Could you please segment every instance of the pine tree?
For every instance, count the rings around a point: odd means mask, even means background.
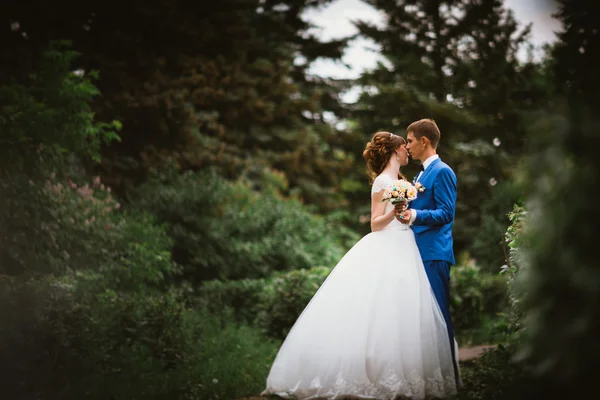
[[[461,162],[457,172],[459,176],[476,175],[467,189],[468,193],[481,192],[480,207],[463,209],[467,227],[466,236],[473,238],[469,249],[482,266],[494,272],[504,263],[505,249],[503,238],[508,225],[507,215],[521,196],[521,189],[515,185],[514,175],[520,160],[527,152],[527,138],[531,129],[533,113],[547,105],[552,86],[548,81],[548,74],[545,62],[519,58],[519,53],[529,48],[530,26],[522,28],[517,23],[511,10],[505,8],[502,0],[468,2],[464,11],[464,24],[468,27],[468,34],[461,39],[456,49],[460,62],[452,75],[454,101],[470,112],[478,116],[481,125],[478,132],[466,143],[461,145],[462,153]]]
[[[402,129],[415,120],[427,117],[435,119],[443,133],[438,151],[441,157],[454,168],[459,178],[455,236],[457,252],[472,247],[473,240],[481,231],[484,222],[481,207],[494,197],[494,184],[508,180],[515,161],[522,152],[526,128],[523,109],[532,109],[544,91],[538,87],[539,71],[535,64],[524,64],[516,58],[517,52],[528,40],[528,28],[520,29],[510,12],[505,9],[501,0],[487,1],[443,0],[407,0],[396,2],[370,0],[370,4],[384,12],[386,16],[385,28],[378,28],[363,22],[357,24],[361,32],[378,43],[386,60],[372,72],[364,75],[361,82],[367,89],[354,110],[360,129],[369,133],[379,129]],[[477,256],[489,254],[490,244],[495,249],[493,259],[485,260],[496,269],[502,265],[503,255],[500,241],[508,223],[505,216],[509,210],[499,210],[496,219],[501,221],[493,238],[475,249]],[[411,175],[416,171],[410,167],[405,170]],[[505,206],[512,207],[512,201],[507,201]]]
[[[600,351],[598,336],[600,332],[598,300],[600,284],[596,233],[600,219],[599,207],[600,191],[594,184],[600,177],[600,160],[597,155],[600,138],[600,102],[598,98],[600,65],[595,55],[600,47],[599,27],[600,7],[595,3],[567,0],[560,0],[557,16],[562,23],[562,30],[558,33],[559,41],[554,48],[554,69],[558,87],[568,106],[568,125],[555,116],[549,119],[552,129],[540,132],[542,147],[529,170],[534,180],[529,222],[530,266],[521,283],[526,290],[527,298],[528,361],[533,364],[537,379],[529,386],[535,398],[583,398],[596,389],[597,362]],[[568,189],[572,195],[566,196],[558,187]]]
[[[373,71],[362,76],[361,82],[368,90],[364,92],[354,110],[361,131],[371,133],[379,129],[391,129],[402,130],[412,122],[422,118],[434,118],[440,127],[442,136],[438,149],[440,156],[455,170],[463,163],[460,144],[471,140],[480,134],[482,123],[476,114],[468,112],[461,103],[455,101],[456,85],[455,72],[461,68],[463,63],[458,50],[470,31],[469,19],[463,14],[470,2],[462,0],[441,1],[413,0],[394,2],[372,0],[368,2],[386,15],[385,28],[379,28],[360,21],[356,24],[362,34],[374,40],[379,46],[386,62],[382,63]],[[459,198],[455,238],[457,250],[466,248],[469,238],[467,227],[475,225],[470,212],[477,209],[482,200],[481,191],[472,190],[473,185],[482,185],[474,170],[470,171],[459,178]],[[403,171],[410,176],[416,172],[416,168],[410,166]]]
[[[94,104],[98,115],[123,121],[122,143],[106,148],[102,173],[111,184],[122,188],[143,181],[149,173],[173,164],[183,169],[199,169],[216,165],[226,177],[261,174],[265,167],[281,169],[301,197],[326,209],[335,205],[333,193],[340,177],[352,164],[338,147],[336,130],[324,121],[324,111],[340,113],[342,109],[337,99],[338,83],[309,77],[306,73],[309,63],[319,57],[340,58],[346,40],[323,43],[307,32],[310,27],[300,16],[307,7],[324,5],[331,0],[299,0],[285,3],[259,0],[226,0],[218,2],[182,0],[177,2],[162,0],[119,2],[112,0],[78,3],[71,0],[56,1],[49,9],[42,0],[31,0],[22,4],[12,5],[8,10],[12,19],[20,22],[20,31],[27,33],[29,39],[20,38],[17,32],[10,32],[2,41],[21,41],[8,58],[15,58],[20,53],[29,54],[32,59],[44,42],[55,37],[72,38],[76,50],[83,54],[81,67],[85,70],[95,69],[100,71],[99,87],[104,96]],[[12,69],[2,66],[7,75],[12,75]],[[294,63],[302,57],[307,60],[305,64]]]

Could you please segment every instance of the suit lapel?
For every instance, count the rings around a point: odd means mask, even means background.
[[[431,171],[433,169],[434,165],[440,161],[440,158],[438,158],[433,161],[428,166],[423,172],[417,182],[423,182],[426,177]]]

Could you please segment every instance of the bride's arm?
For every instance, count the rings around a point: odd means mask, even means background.
[[[387,214],[385,211],[386,203],[381,201],[383,197],[383,190],[372,194],[371,209],[371,229],[373,232],[378,231],[382,229],[390,223],[395,217],[395,208],[392,208]]]

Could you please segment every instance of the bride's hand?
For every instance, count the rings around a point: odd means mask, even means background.
[[[406,204],[405,202],[401,202],[395,205],[396,215],[398,215],[405,211],[406,209]]]
[[[397,216],[399,221],[405,224],[409,224],[411,219],[411,211],[409,210],[405,210]]]

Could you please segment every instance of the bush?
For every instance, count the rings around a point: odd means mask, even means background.
[[[260,304],[260,311],[257,317],[257,325],[266,331],[270,336],[281,339],[285,337],[302,312],[331,271],[331,268],[323,267],[315,267],[307,270],[298,270],[277,274],[269,280],[264,289]]]
[[[276,273],[272,277],[265,279],[230,281],[213,281],[203,283],[199,290],[198,305],[217,314],[224,309],[230,309],[238,322],[251,323],[273,338],[283,339],[287,334],[305,307],[329,274],[332,269],[325,267],[313,267],[315,268]]]
[[[58,191],[52,182],[42,192],[49,196],[55,219],[61,223],[52,234],[58,236],[56,253],[69,255],[55,260],[55,265],[65,264],[52,275],[38,269],[33,274],[5,279],[0,286],[3,301],[0,316],[4,322],[0,328],[3,390],[17,398],[90,398],[94,399],[233,398],[228,396],[248,395],[260,390],[277,347],[254,329],[238,326],[227,319],[210,316],[188,309],[183,292],[169,288],[167,281],[177,270],[170,257],[171,242],[164,229],[148,215],[107,211],[107,204],[115,204],[107,190],[89,191],[100,182],[96,180],[82,195],[81,186],[64,186]]]
[[[454,327],[458,334],[463,334],[467,331],[477,330],[491,319],[498,318],[499,313],[505,311],[507,306],[506,277],[481,271],[479,267],[465,254],[458,261],[457,265],[453,266],[451,270],[451,313]]]
[[[297,200],[281,198],[276,192],[264,190],[260,193],[254,192],[248,183],[226,181],[213,172],[204,172],[164,176],[145,185],[133,195],[135,205],[156,215],[160,220],[168,225],[168,230],[175,243],[173,254],[177,262],[185,267],[185,277],[196,282],[214,279],[229,279],[262,278],[273,272],[310,267],[314,265],[332,265],[340,259],[344,251],[340,236],[323,218],[315,216]]]
[[[491,198],[481,205],[480,213],[481,219],[479,228],[473,235],[469,251],[476,260],[482,271],[490,273],[496,273],[500,265],[505,264],[506,254],[506,244],[503,238],[507,229],[511,222],[507,215],[512,209],[514,204],[521,195],[520,190],[520,186],[512,180],[506,180],[499,183],[491,189]]]
[[[509,318],[509,333],[516,335],[520,334],[522,329],[523,311],[522,300],[524,297],[525,286],[518,284],[519,275],[526,273],[527,265],[524,254],[523,237],[525,233],[525,222],[527,215],[525,208],[517,204],[509,215],[511,223],[506,232],[506,241],[510,250],[510,255],[507,265],[502,269],[502,273],[507,276],[508,294],[510,307]]]
[[[181,269],[172,261],[170,250],[173,244],[164,227],[149,214],[133,211],[123,212],[110,190],[97,178],[91,182],[66,176],[76,158],[69,151],[81,150],[94,157],[104,131],[94,123],[86,103],[89,99],[79,79],[71,75],[60,53],[49,53],[52,63],[40,76],[55,72],[61,79],[35,82],[51,85],[45,89],[14,86],[0,94],[15,94],[9,108],[2,107],[2,118],[10,111],[12,119],[1,118],[3,133],[8,137],[6,153],[17,158],[14,165],[6,161],[0,169],[0,235],[2,241],[0,264],[0,382],[4,396],[13,399],[195,399],[232,398],[255,393],[261,389],[276,347],[256,330],[190,309],[185,296],[185,286],[175,290],[169,282]]]
[[[213,314],[220,314],[223,310],[228,309],[232,314],[236,321],[253,325],[260,310],[261,300],[264,294],[266,283],[266,279],[245,279],[241,280],[222,281],[216,280],[203,282],[198,289],[198,294],[196,300],[197,307],[208,311]]]
[[[279,343],[264,337],[257,329],[231,322],[228,318],[206,316],[200,313],[188,322],[200,327],[202,340],[198,348],[189,350],[191,354],[196,354],[198,360],[195,364],[195,368],[188,368],[189,371],[194,371],[200,376],[190,376],[184,384],[192,387],[189,398],[201,400],[224,399],[235,399],[255,395],[264,390],[268,373],[279,348]]]
[[[10,252],[25,268],[6,280],[3,290],[7,293],[9,307],[3,309],[4,321],[19,328],[3,332],[4,344],[2,354],[10,361],[14,351],[19,350],[19,368],[2,377],[12,377],[4,386],[16,392],[26,390],[30,394],[54,396],[65,391],[65,397],[85,388],[98,393],[108,390],[127,391],[138,383],[153,389],[152,380],[144,381],[145,372],[162,362],[163,352],[177,338],[165,339],[169,327],[177,327],[177,299],[157,289],[166,276],[176,271],[169,254],[170,240],[163,229],[146,216],[115,215],[115,201],[97,179],[92,185],[61,184],[52,178],[39,190],[32,184],[36,197],[31,200],[28,207],[48,210],[38,216],[49,218],[28,221],[27,230],[44,234],[37,237],[16,236],[10,244]],[[42,259],[31,254],[40,239],[48,239]],[[49,381],[30,382],[35,376],[47,376]],[[97,383],[109,377],[115,382],[102,388],[105,383]]]
[[[506,232],[506,241],[510,249],[510,256],[507,264],[502,270],[508,292],[508,323],[500,333],[503,344],[492,350],[488,350],[481,358],[462,364],[462,375],[465,385],[454,399],[459,400],[537,398],[533,390],[535,379],[528,365],[517,357],[521,349],[522,319],[522,288],[516,284],[526,265],[523,255],[523,238],[525,231],[525,219],[527,214],[524,208],[516,204],[509,216],[511,223]]]
[[[461,364],[461,375],[464,385],[457,395],[453,396],[451,400],[496,400],[518,398],[535,398],[535,396],[527,397],[527,385],[530,381],[522,365],[513,361],[513,356],[516,350],[514,345],[504,346],[500,344],[497,348],[486,351],[480,358]]]
[[[214,399],[235,398],[254,394],[262,390],[268,370],[277,350],[276,344],[264,338],[257,330],[230,322],[227,318],[211,316],[187,309],[176,293],[123,293],[107,290],[103,293],[94,292],[82,297],[63,282],[35,282],[27,284],[3,281],[0,285],[1,298],[0,315],[4,322],[0,328],[1,381],[5,397],[18,399],[82,399]]]
[[[63,262],[69,258],[63,246],[62,224],[70,221],[62,221],[58,218],[52,201],[44,191],[51,188],[38,185],[55,171],[63,172],[72,168],[76,161],[75,154],[83,160],[98,159],[101,144],[119,138],[113,130],[121,127],[116,121],[110,124],[96,121],[89,104],[99,93],[91,81],[95,73],[82,77],[73,74],[71,65],[78,54],[70,51],[66,43],[53,43],[49,49],[43,53],[39,70],[26,82],[0,86],[0,130],[2,134],[2,145],[0,149],[0,240],[3,245],[0,249],[0,273],[11,275],[28,274],[53,271],[64,268]],[[61,190],[58,186],[51,190]],[[48,186],[56,184],[52,181]]]

